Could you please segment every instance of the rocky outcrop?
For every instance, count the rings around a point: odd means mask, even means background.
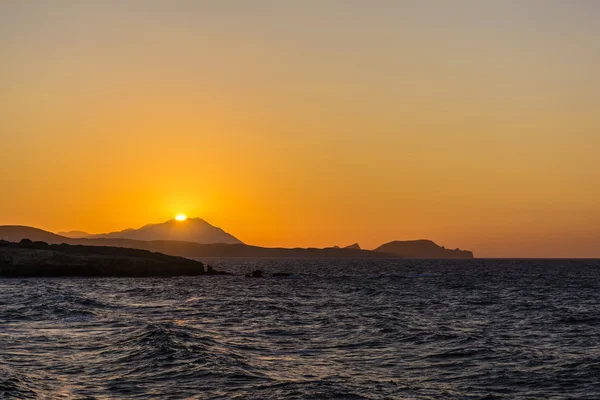
[[[261,278],[264,276],[262,270],[252,270],[254,271],[245,274],[245,277],[257,278]]]
[[[221,275],[226,273],[210,269],[206,270],[201,262],[179,257],[175,257],[143,250],[115,247],[88,246],[60,244],[51,244],[24,239],[19,243],[0,241],[0,276],[10,277],[45,276],[100,276],[123,277],[178,276],[213,275]]]

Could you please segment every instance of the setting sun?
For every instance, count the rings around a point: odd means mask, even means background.
[[[0,397],[79,398],[113,397],[164,398],[202,398],[416,398],[566,398],[600,399],[600,156],[600,0],[428,0],[319,1],[301,0],[158,1],[0,0],[0,349]]]

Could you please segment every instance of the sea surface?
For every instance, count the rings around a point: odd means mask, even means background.
[[[171,278],[74,278],[0,279],[0,398],[47,399],[392,399],[600,399],[600,262],[588,260],[468,260],[464,261],[264,260],[207,260],[210,265],[239,275]],[[293,278],[244,278],[243,273],[256,268],[269,272],[294,272]]]

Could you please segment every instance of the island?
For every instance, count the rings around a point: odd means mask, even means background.
[[[177,257],[138,249],[102,246],[92,246],[61,244],[50,244],[38,241],[34,242],[28,239],[24,239],[17,243],[0,240],[0,277],[62,277],[69,276],[92,277],[159,277],[182,276],[215,275],[227,275],[229,273],[213,270],[209,265],[206,269],[203,263],[182,257]]]
[[[474,258],[472,251],[457,249],[448,249],[433,242],[434,241],[422,239],[423,240],[399,241],[393,241],[385,244],[373,250],[375,252],[379,252],[387,254],[394,254],[404,258],[423,259],[470,259]]]

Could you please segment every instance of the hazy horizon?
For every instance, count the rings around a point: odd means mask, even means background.
[[[356,243],[369,250],[392,240],[429,239],[445,247],[472,250],[476,257],[600,257],[600,96],[600,3],[592,1],[382,1],[222,2],[106,1],[2,2],[0,8],[0,225],[27,225],[54,232],[80,230],[92,233],[111,232],[169,220],[179,213],[203,219],[249,244],[271,247],[323,247]]]

